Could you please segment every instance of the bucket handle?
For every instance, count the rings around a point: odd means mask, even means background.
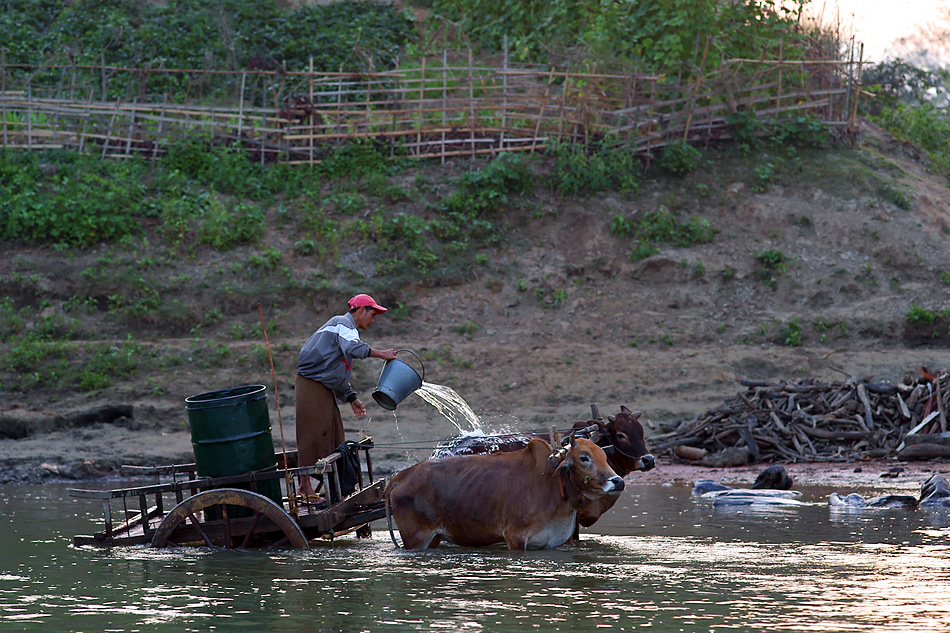
[[[425,379],[425,371],[424,364],[419,356],[414,352],[408,349],[398,349],[393,351],[396,355],[401,352],[407,352],[411,354],[419,361],[422,370],[421,381],[425,382],[424,377]]]

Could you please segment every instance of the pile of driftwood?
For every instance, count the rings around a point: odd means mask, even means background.
[[[947,417],[950,377],[946,371],[933,373],[922,367],[898,385],[858,378],[825,384],[809,378],[795,384],[740,380],[745,389],[716,408],[679,423],[676,428],[650,439],[655,454],[671,453],[679,458],[698,461],[711,466],[737,465],[752,462],[801,462],[846,461],[895,455],[902,459],[925,459],[950,456],[950,435]]]

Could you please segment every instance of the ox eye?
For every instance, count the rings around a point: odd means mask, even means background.
[[[590,456],[587,454],[582,454],[579,460],[585,463],[589,463],[592,461]]]
[[[622,433],[618,433],[617,436],[617,438],[622,440],[626,440],[627,438],[626,434]]]

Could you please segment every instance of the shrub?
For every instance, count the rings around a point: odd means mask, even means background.
[[[663,169],[677,176],[683,176],[693,171],[698,166],[702,156],[699,150],[684,141],[677,141],[665,147],[659,163]]]
[[[231,205],[226,205],[219,201],[212,199],[208,213],[201,223],[198,233],[198,244],[207,244],[218,250],[226,250],[237,244],[257,241],[263,233],[264,227],[264,219],[263,212],[258,206],[246,203],[238,203]]]
[[[770,127],[770,139],[776,144],[805,148],[811,147],[816,148],[826,147],[830,140],[829,128],[810,115],[805,115],[782,120],[775,123]]]
[[[718,231],[707,220],[695,217],[685,222],[679,222],[664,206],[656,211],[646,213],[636,229],[634,235],[636,242],[630,255],[631,259],[638,260],[645,259],[657,252],[656,243],[668,243],[674,246],[683,247],[712,242]]]
[[[777,289],[778,282],[776,278],[784,273],[787,268],[787,259],[785,255],[781,250],[773,249],[768,249],[761,252],[753,250],[754,256],[759,262],[763,264],[763,268],[758,271],[757,276],[769,286],[773,291]]]
[[[779,330],[779,336],[785,346],[792,347],[797,347],[802,345],[801,325],[798,317],[795,317],[788,323]]]
[[[640,166],[634,152],[621,145],[613,146],[606,141],[594,147],[590,152],[582,145],[563,142],[552,143],[548,148],[547,152],[555,157],[554,171],[550,185],[552,189],[563,195],[582,195],[600,192],[613,187],[623,194],[631,193],[639,190],[639,180]]]

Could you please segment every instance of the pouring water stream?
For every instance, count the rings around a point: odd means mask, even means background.
[[[478,417],[464,399],[450,387],[431,383],[423,381],[422,386],[414,392],[419,397],[434,408],[458,429],[460,434],[469,434],[483,432],[483,428]]]

